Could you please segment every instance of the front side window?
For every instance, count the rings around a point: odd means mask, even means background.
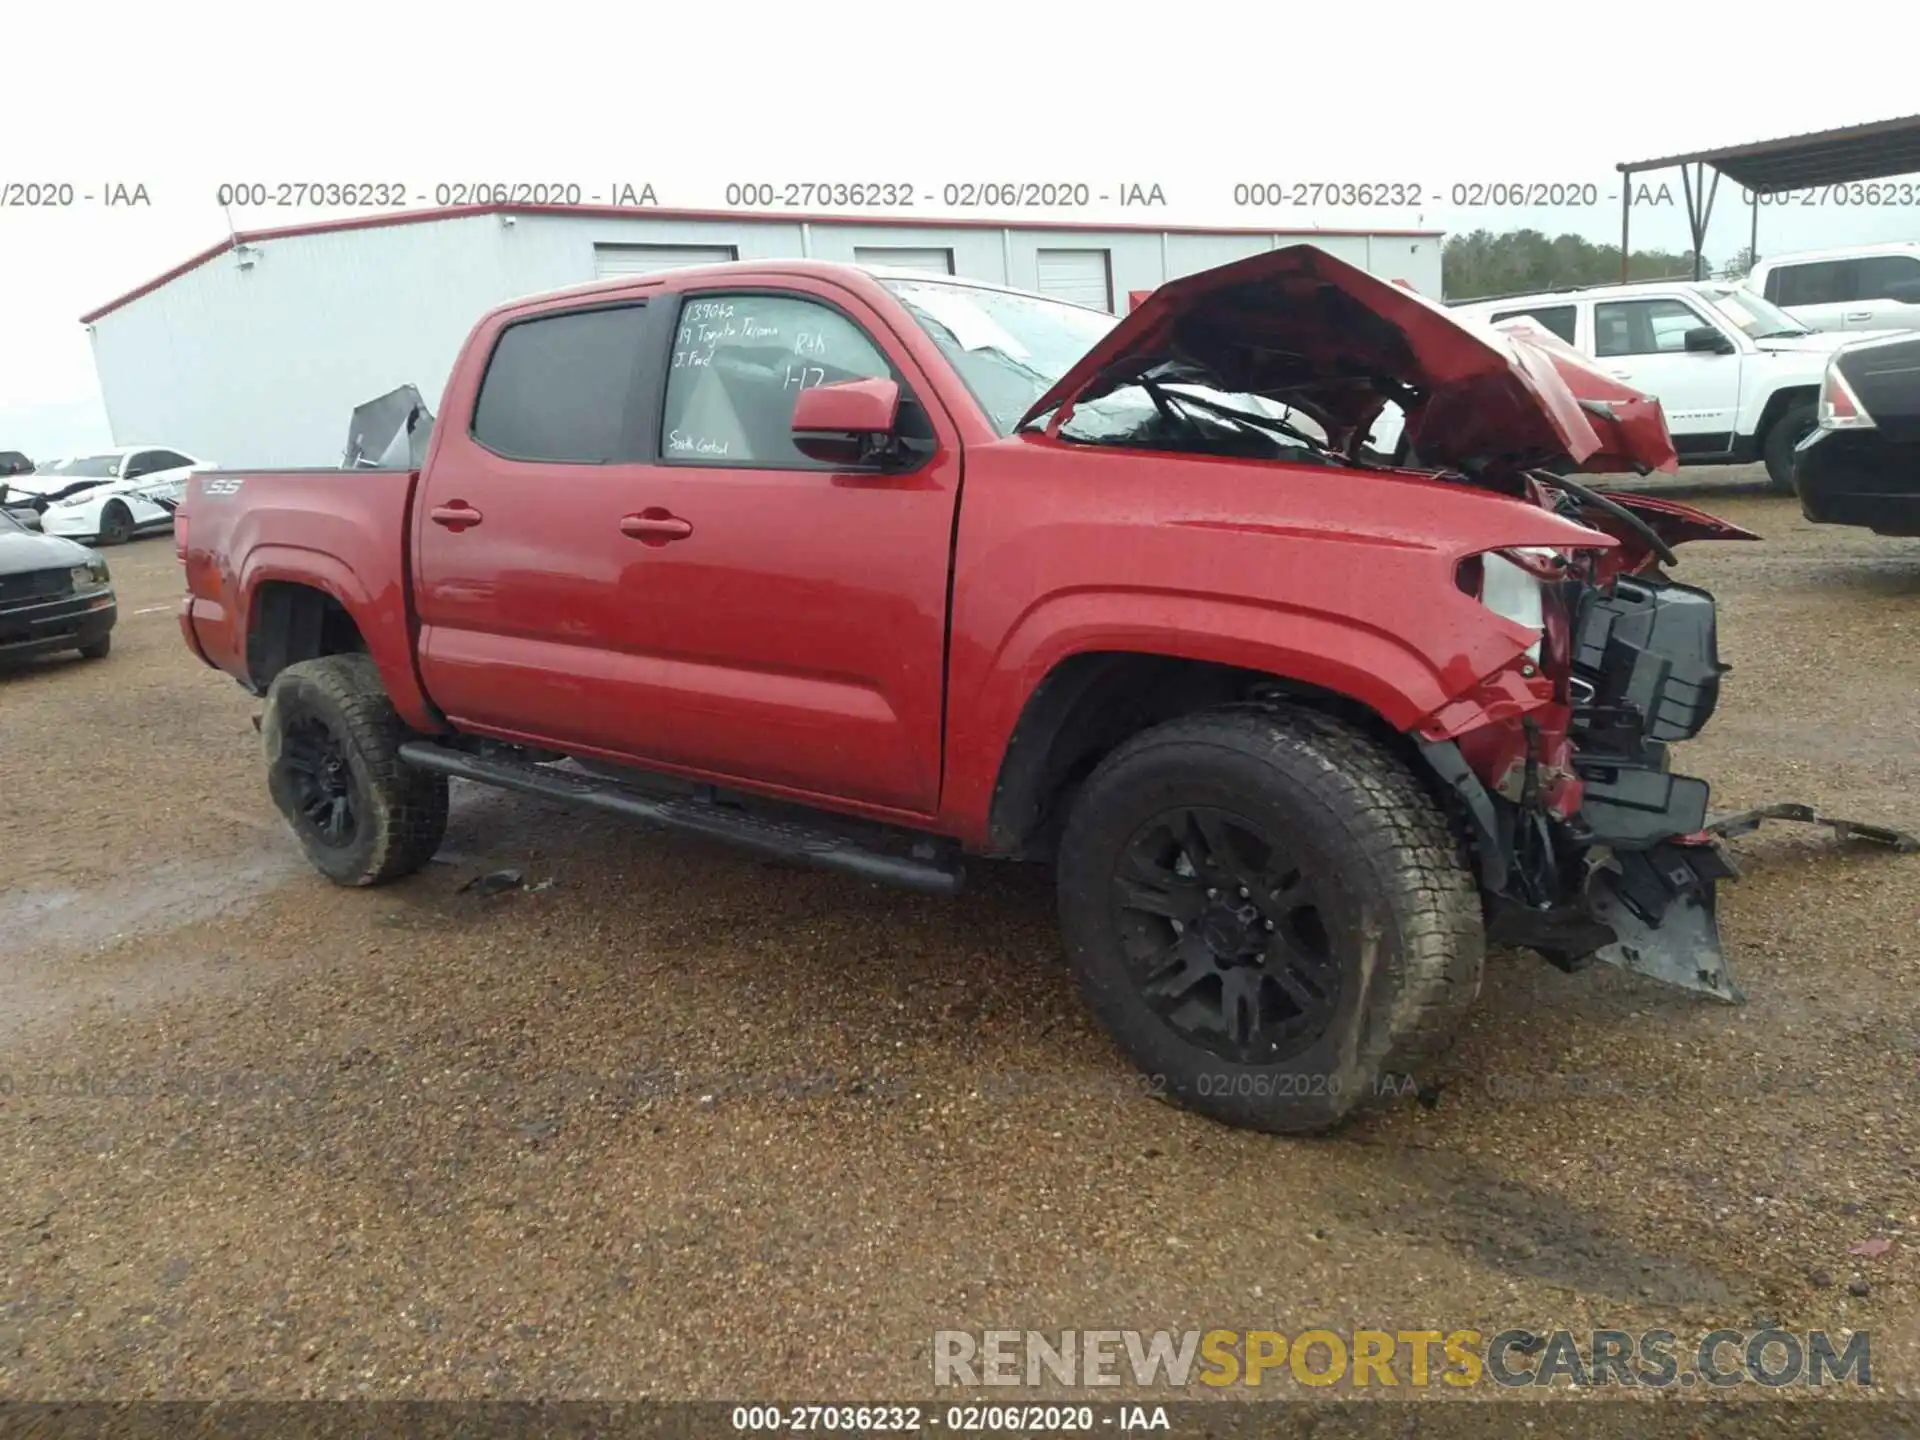
[[[1684,352],[1686,331],[1709,324],[1695,309],[1678,299],[1658,298],[1642,300],[1603,302],[1595,305],[1595,354],[1600,357],[1677,353]]]
[[[549,463],[600,464],[634,458],[629,433],[639,377],[645,312],[642,306],[629,305],[545,316],[509,325],[497,340],[476,404],[472,432],[476,442],[504,458]]]
[[[842,381],[896,377],[885,355],[856,323],[829,305],[791,295],[745,294],[703,294],[688,297],[682,305],[669,363],[660,441],[661,459],[668,463],[808,469],[834,468],[801,454],[792,444],[791,427],[795,403],[801,391]],[[910,407],[903,390],[902,413]]]

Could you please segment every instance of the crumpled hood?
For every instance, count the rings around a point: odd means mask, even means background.
[[[1338,448],[1367,430],[1389,399],[1402,404],[1406,433],[1421,465],[1502,470],[1583,462],[1607,448],[1580,404],[1581,371],[1570,371],[1531,339],[1458,318],[1444,307],[1406,287],[1384,281],[1310,244],[1278,249],[1170,282],[1157,290],[1065,373],[1030,409],[1022,425],[1055,410],[1049,430],[1065,422],[1074,406],[1151,375],[1173,382],[1201,378],[1227,392],[1263,395],[1314,415]],[[1659,446],[1634,437],[1618,468],[1660,468],[1672,455],[1663,420]]]
[[[1545,353],[1563,383],[1576,395],[1586,419],[1600,443],[1599,448],[1583,459],[1581,469],[1587,472],[1616,472],[1646,469],[1670,472],[1678,469],[1678,459],[1660,402],[1603,371],[1593,359],[1528,317],[1518,317],[1493,327],[1512,339]]]

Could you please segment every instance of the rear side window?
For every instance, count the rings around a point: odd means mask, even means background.
[[[477,443],[510,459],[560,463],[599,464],[636,457],[629,439],[639,380],[645,312],[643,306],[623,306],[545,316],[509,326],[497,341],[477,400],[472,432]]]
[[[1920,284],[1920,258],[1906,255],[1882,255],[1859,258],[1855,263],[1856,284],[1851,299],[1862,300],[1891,298],[1898,299],[1912,299],[1915,295],[1914,287]]]
[[[805,469],[830,468],[801,454],[791,443],[791,424],[795,401],[802,390],[840,381],[894,376],[887,358],[859,326],[830,306],[793,296],[740,294],[690,296],[682,306],[667,379],[660,445],[661,460],[672,463]]]
[[[1772,272],[1768,289],[1778,293],[1767,296],[1780,306],[1787,307],[1848,302],[1855,297],[1850,292],[1847,261],[1830,261],[1785,265]]]
[[[1576,308],[1572,305],[1548,306],[1499,312],[1490,317],[1493,324],[1517,318],[1529,318],[1571,345],[1575,343],[1576,327]]]

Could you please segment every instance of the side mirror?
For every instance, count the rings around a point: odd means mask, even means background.
[[[1684,336],[1684,347],[1687,352],[1724,354],[1733,353],[1735,347],[1732,341],[1714,326],[1699,326],[1688,329]]]
[[[900,399],[900,386],[890,378],[874,378],[823,385],[799,392],[790,425],[794,447],[809,458],[832,464],[856,467],[884,462],[892,450],[892,434],[897,421]]]

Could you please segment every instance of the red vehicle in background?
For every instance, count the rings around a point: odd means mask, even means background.
[[[1713,917],[1714,882],[1728,873],[1706,821],[1707,784],[1671,771],[1667,750],[1709,721],[1721,683],[1712,597],[1667,576],[1678,543],[1749,534],[1674,502],[1601,493],[1551,471],[1672,468],[1659,407],[1526,335],[1479,328],[1311,247],[1297,245],[1164,285],[1123,319],[965,280],[793,261],[744,262],[627,279],[506,305],[481,319],[454,368],[421,469],[199,473],[177,525],[189,591],[180,622],[191,650],[261,696],[268,786],[317,868],[340,885],[380,884],[420,868],[441,843],[451,777],[545,795],[891,882],[955,891],[967,854],[1053,863],[1070,961],[1089,1005],[1168,1097],[1229,1122],[1273,1130],[1323,1129],[1390,1088],[1446,1038],[1479,988],[1487,943],[1525,945],[1570,970],[1598,958],[1734,1000]],[[1367,458],[1368,430],[1387,404],[1400,407],[1410,459],[1397,468]]]

